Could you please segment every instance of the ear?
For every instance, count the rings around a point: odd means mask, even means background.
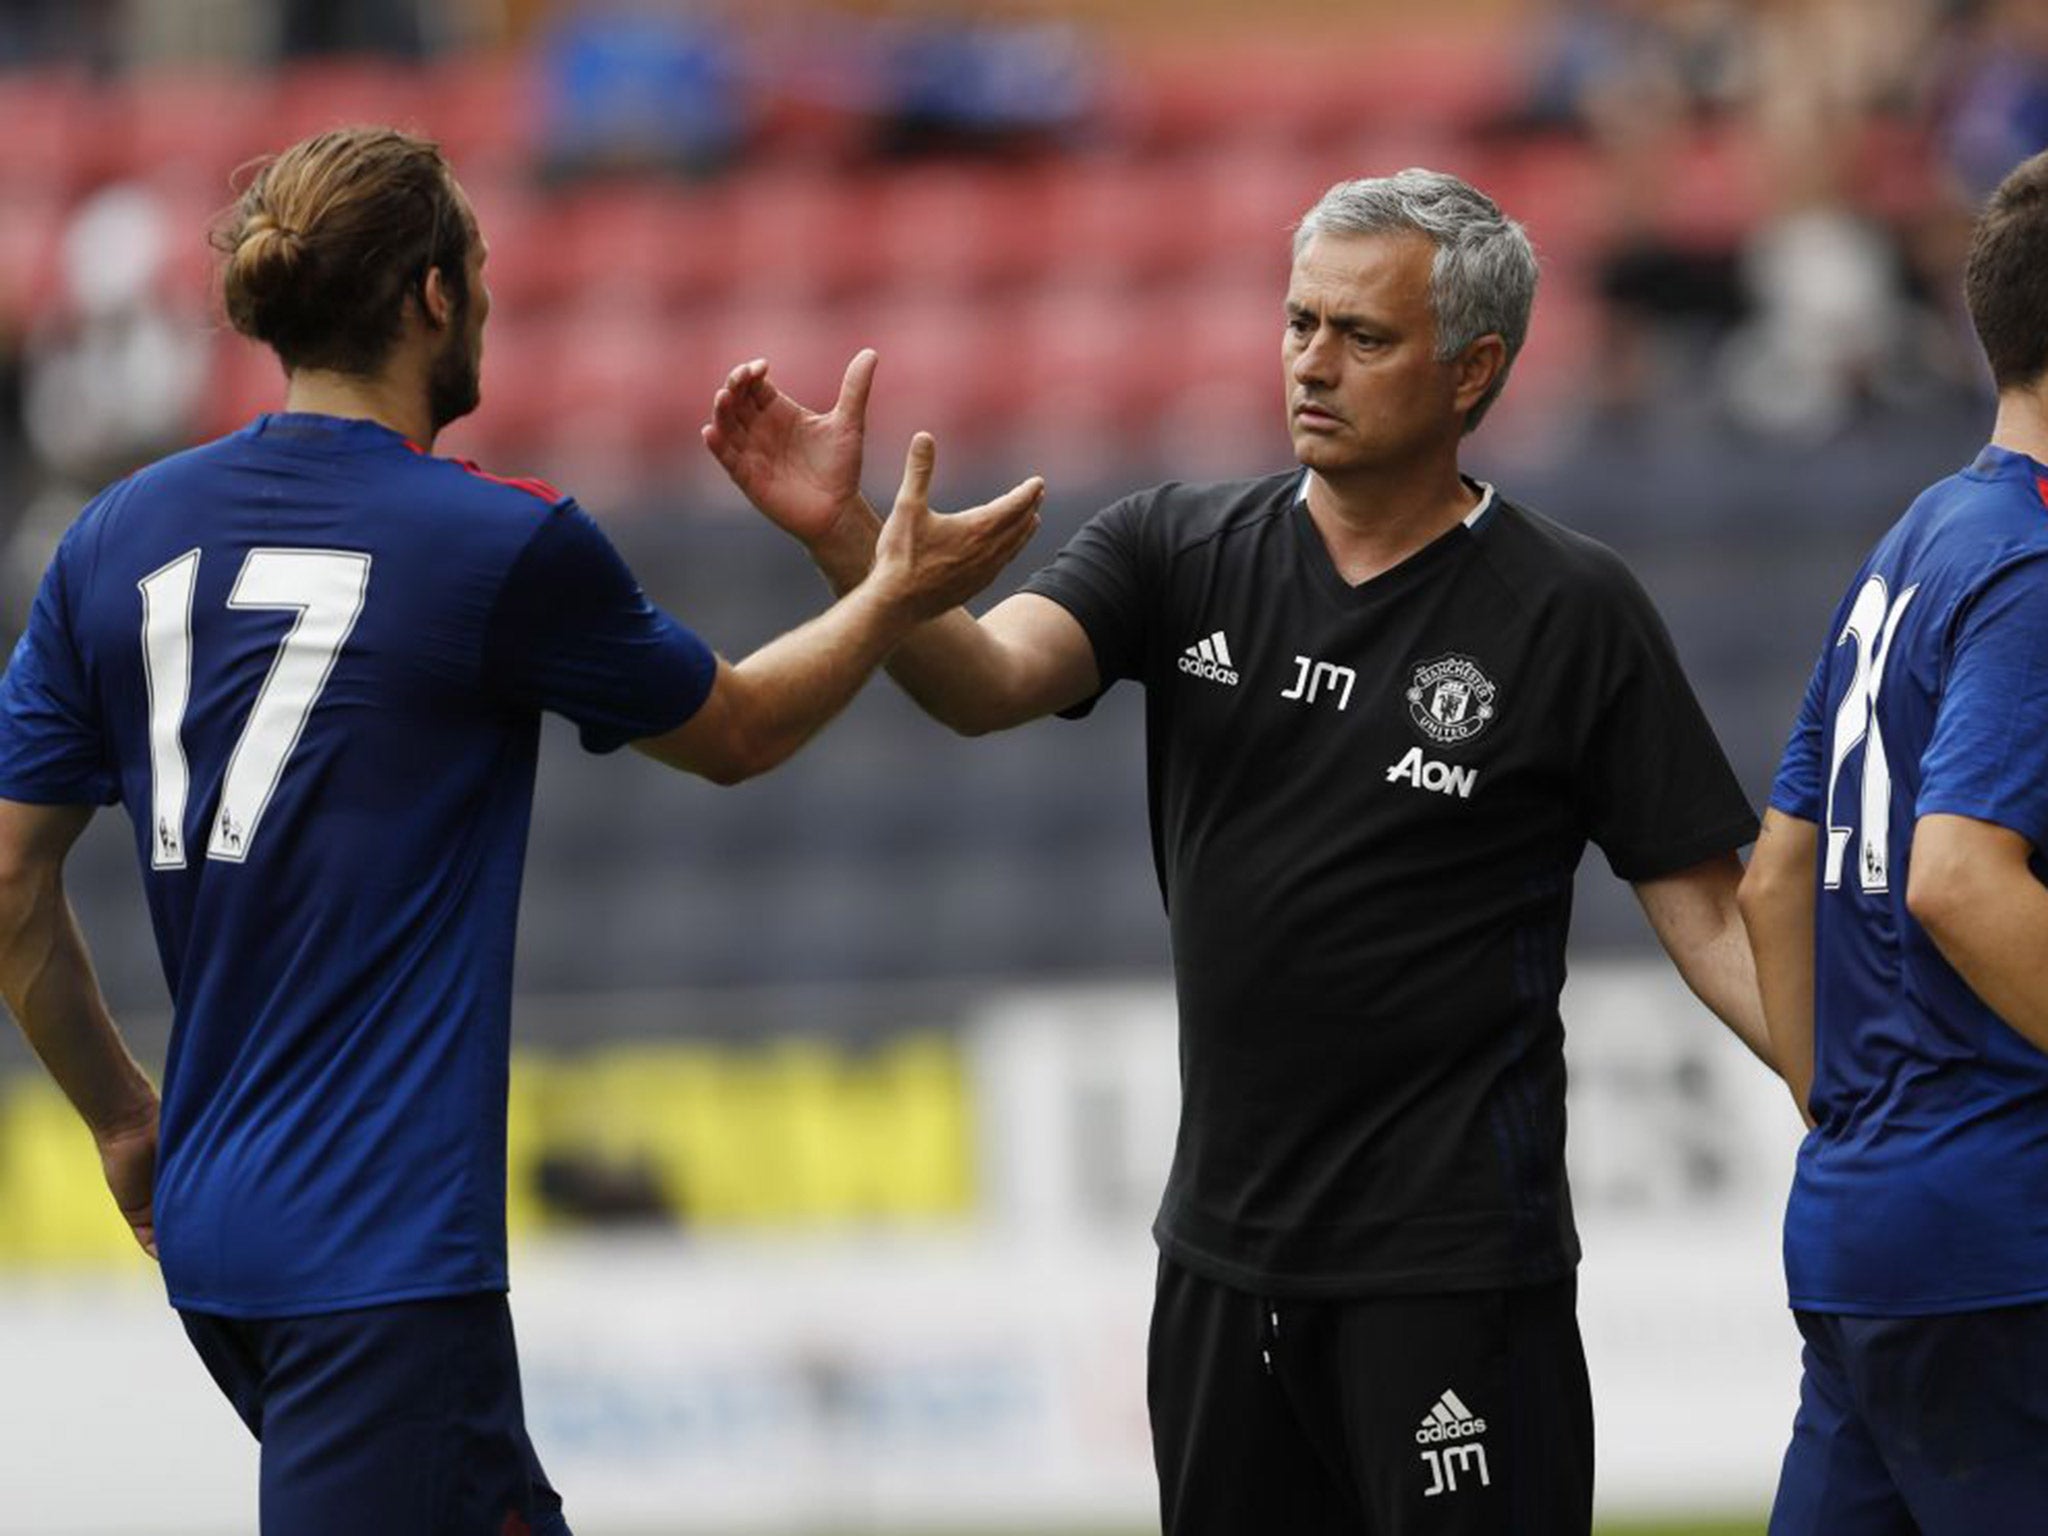
[[[426,318],[433,329],[444,329],[453,322],[457,308],[446,277],[440,266],[429,266],[420,289],[422,307]]]
[[[1469,343],[1455,361],[1456,379],[1454,399],[1457,410],[1467,414],[1486,393],[1507,367],[1508,358],[1505,340],[1496,333],[1490,333]]]

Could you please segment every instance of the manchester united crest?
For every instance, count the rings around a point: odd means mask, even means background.
[[[1413,723],[1426,739],[1443,746],[1468,742],[1482,732],[1495,716],[1496,687],[1474,660],[1463,655],[1451,654],[1417,665],[1405,696]]]

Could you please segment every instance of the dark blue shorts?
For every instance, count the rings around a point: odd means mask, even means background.
[[[484,1294],[413,1302],[303,1318],[251,1320],[184,1311],[184,1326],[214,1379],[261,1443],[260,1528],[269,1536],[567,1536],[560,1498],[547,1482],[526,1432],[511,1318],[503,1294]]]
[[[1795,1315],[1806,1341],[1801,1398],[1769,1528],[1770,1536],[1986,1536],[2048,1530],[2048,1303],[1929,1317],[1884,1319],[1801,1312]]]

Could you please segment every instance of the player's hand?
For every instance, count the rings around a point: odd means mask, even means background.
[[[769,377],[767,361],[756,359],[734,368],[714,398],[712,420],[702,428],[702,437],[710,451],[749,500],[779,526],[806,545],[817,545],[830,534],[842,511],[859,498],[866,407],[878,356],[865,348],[848,363],[837,402],[828,414],[814,413],[780,390]]]
[[[158,1143],[158,1116],[154,1106],[145,1121],[95,1136],[106,1182],[140,1246],[154,1259],[157,1255],[153,1210],[153,1189]]]
[[[981,592],[1026,543],[1038,527],[1045,483],[1034,475],[990,502],[951,514],[932,511],[928,498],[936,447],[930,434],[919,432],[910,443],[902,485],[877,541],[874,565],[867,579],[918,619],[934,618]]]

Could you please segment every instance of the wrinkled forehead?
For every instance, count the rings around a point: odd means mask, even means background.
[[[1431,281],[1437,250],[1434,241],[1419,231],[1405,230],[1380,233],[1317,232],[1293,260],[1288,287],[1288,304],[1314,309],[1363,307],[1398,311],[1429,307]]]

